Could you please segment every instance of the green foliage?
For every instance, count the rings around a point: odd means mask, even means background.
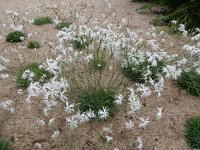
[[[70,28],[68,27],[72,24],[69,22],[62,22],[56,25],[56,29],[60,30],[64,28]]]
[[[186,127],[185,132],[185,137],[187,142],[191,148],[196,149],[200,149],[200,116],[196,117],[194,117],[187,120],[186,122],[185,129]]]
[[[23,37],[24,37],[24,34],[20,31],[16,31],[9,33],[6,38],[6,41],[9,42],[21,42]]]
[[[22,77],[23,73],[27,70],[29,70],[34,73],[34,77],[31,79],[36,82],[44,83],[49,80],[49,79],[53,77],[53,76],[50,72],[40,68],[39,65],[40,64],[34,63],[30,64],[30,65],[20,68],[18,76],[16,80],[17,85],[21,87],[28,87],[31,81],[27,79],[25,79]]]
[[[110,90],[99,88],[101,89],[92,88],[90,88],[87,90],[79,93],[77,98],[80,104],[79,108],[81,112],[89,111],[90,109],[94,111],[97,116],[98,111],[104,107],[108,108],[109,110],[109,115],[112,116],[113,116],[116,110],[116,107],[114,103],[115,97],[114,99],[115,93]]]
[[[159,3],[162,3],[170,7],[170,9],[175,9],[186,3],[192,1],[190,0],[158,0]]]
[[[9,150],[9,142],[6,140],[0,140],[0,150]]]
[[[30,41],[29,42],[27,47],[31,49],[39,48],[40,46],[39,42],[32,40]]]
[[[145,81],[144,73],[145,73],[147,69],[148,71],[148,66],[151,73],[149,77],[153,78],[152,79],[152,80],[156,80],[158,77],[158,75],[162,73],[162,70],[165,65],[166,64],[162,61],[157,61],[157,66],[151,66],[151,65],[147,60],[138,64],[132,64],[134,65],[128,64],[128,66],[123,68],[122,69],[122,73],[131,80],[135,82],[142,83],[146,82]]]
[[[35,24],[33,25],[40,25],[49,24],[53,23],[53,19],[50,17],[46,16],[44,17],[39,17],[35,19],[33,23]]]
[[[185,25],[187,29],[191,29],[192,32],[195,28],[200,27],[200,2],[190,2],[192,3],[187,3],[182,5],[178,8],[173,11],[171,11],[171,12],[167,14],[170,20],[177,20],[179,24],[181,23]]]
[[[97,70],[101,70],[105,68],[106,64],[106,62],[101,58],[96,58],[92,60],[91,63],[93,69]]]
[[[187,71],[182,72],[177,81],[179,86],[183,88],[184,89],[185,89],[191,94],[195,96],[196,96],[200,97],[200,76],[196,71],[192,70],[188,72],[185,72]]]
[[[151,23],[152,24],[155,26],[163,26],[167,25],[169,21],[169,17],[164,15],[159,15],[159,16],[152,20]]]
[[[80,39],[76,39],[72,41],[72,45],[74,49],[84,49],[89,45],[89,41],[85,38],[83,37],[78,38]]]
[[[163,12],[163,16],[160,17],[160,16],[152,21],[152,24],[160,26],[161,25],[167,25],[169,24],[171,20],[176,20],[178,24],[183,24],[185,25],[187,29],[191,29],[190,32],[191,32],[196,28],[200,27],[200,1],[198,0],[146,0],[147,4],[146,4],[142,7],[136,10],[144,11],[145,10],[152,10],[152,7],[159,5],[163,5],[167,6],[167,9]],[[135,1],[146,1],[144,0],[132,0]]]

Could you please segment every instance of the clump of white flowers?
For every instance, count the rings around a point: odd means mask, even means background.
[[[2,109],[10,111],[12,113],[14,113],[14,108],[12,107],[12,103],[14,103],[10,100],[3,100],[1,101],[0,102],[0,108],[2,108]]]
[[[43,84],[33,81],[35,73],[27,69],[23,72],[22,79],[28,79],[31,83],[27,89],[28,95],[27,101],[30,103],[37,97],[42,98],[43,106],[43,113],[45,117],[49,117],[52,119],[47,120],[40,118],[36,121],[38,125],[43,126],[48,125],[49,127],[54,125],[56,118],[50,116],[53,108],[57,107],[64,113],[66,122],[70,129],[74,129],[83,123],[90,121],[92,119],[97,118],[103,121],[107,120],[111,114],[109,108],[104,106],[96,112],[89,107],[87,111],[80,111],[80,102],[75,99],[71,98],[70,92],[75,91],[77,95],[86,89],[93,88],[112,89],[115,93],[113,103],[116,108],[124,108],[129,115],[134,115],[143,108],[142,102],[146,98],[154,94],[160,97],[165,85],[165,80],[170,79],[177,80],[181,73],[189,68],[195,68],[196,72],[200,74],[200,30],[197,28],[197,33],[190,39],[195,43],[192,45],[187,44],[182,47],[182,53],[171,55],[166,52],[168,49],[163,46],[166,41],[164,37],[165,33],[164,31],[157,33],[155,28],[151,28],[146,32],[142,31],[134,31],[129,28],[127,19],[121,19],[118,27],[111,24],[104,24],[102,28],[96,20],[92,22],[93,26],[89,26],[79,23],[86,21],[85,16],[76,15],[80,22],[71,24],[68,28],[64,28],[58,31],[56,38],[59,40],[55,43],[49,42],[50,50],[46,54],[46,60],[39,67],[48,71],[54,75],[54,78]],[[91,67],[96,58],[105,58],[105,69],[96,71]],[[148,116],[139,118],[139,128],[144,129],[150,124],[150,120]],[[104,136],[107,143],[113,141],[115,137],[111,136],[112,130],[109,128],[103,128]],[[12,101],[9,100],[0,102],[0,108],[14,112],[14,109],[11,107]],[[135,130],[135,120],[130,119],[122,124],[128,130]],[[155,114],[158,121],[163,117],[163,108],[157,106]],[[3,65],[0,64],[0,72],[4,71],[7,69],[5,64],[11,61],[5,57],[2,57]],[[15,31],[22,31],[24,26],[11,23],[10,28]],[[188,33],[183,24],[179,24],[177,29],[186,37]],[[61,134],[59,130],[54,130],[51,136],[51,140],[56,140]],[[136,141],[137,145],[137,149],[143,149],[143,143],[141,137],[137,137]],[[18,13],[6,10],[6,14],[14,16],[14,18],[18,18]],[[6,74],[0,74],[0,80],[9,76]],[[41,144],[36,142],[35,147],[41,150]],[[55,24],[61,23],[60,18],[56,17]],[[111,9],[111,2],[105,1],[106,5]],[[103,66],[99,61],[96,65],[100,68]],[[30,38],[34,35],[29,32],[28,37]],[[18,90],[17,93],[22,95],[22,90]],[[175,26],[178,22],[173,20],[172,22]],[[146,38],[140,36],[141,33],[145,34]],[[18,57],[22,59],[17,49]],[[124,84],[126,79],[130,84]],[[79,50],[74,43],[81,47]],[[28,20],[31,24],[33,19]],[[20,40],[25,40],[22,36]],[[127,78],[122,75],[125,74]],[[133,81],[129,79],[134,78]]]

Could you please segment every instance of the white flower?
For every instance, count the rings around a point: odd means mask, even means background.
[[[178,22],[176,20],[172,20],[171,22],[172,24],[176,24]]]
[[[182,32],[185,31],[185,25],[183,24],[179,24],[179,26],[178,30]]]
[[[160,35],[164,35],[166,33],[164,31],[160,31]]]
[[[99,118],[102,119],[106,120],[109,116],[109,113],[107,108],[103,107],[103,109],[98,111]]]
[[[162,96],[161,95],[161,93],[159,92],[163,91],[164,87],[164,80],[162,76],[156,84],[154,84],[154,91],[158,93],[158,97]]]
[[[41,149],[42,148],[42,144],[41,144],[37,142],[36,144],[35,142],[35,148],[37,149]]]
[[[129,103],[128,103],[131,109],[131,112],[134,112],[140,110],[141,106],[142,106],[139,99],[136,97],[135,96],[135,95],[130,94],[128,99]]]
[[[54,121],[54,118],[53,118],[49,120],[48,125],[51,126]]]
[[[27,90],[29,95],[28,96],[27,101],[29,102],[31,97],[33,97],[38,96],[41,92],[41,84],[40,86],[39,82],[31,83],[33,82],[31,82]]]
[[[144,86],[143,84],[139,84],[139,88],[138,86],[137,91],[141,92],[141,94],[142,92],[141,97],[147,97],[151,95],[151,91],[149,87]]]
[[[72,103],[74,104],[70,104],[66,101],[65,113],[66,112],[70,114],[74,111],[74,105],[76,104]]]
[[[0,74],[0,79],[5,79],[9,77],[9,74]]]
[[[0,72],[7,69],[6,68],[6,67],[0,64]]]
[[[158,106],[156,113],[156,116],[158,120],[162,118],[162,116],[163,108],[159,108]]]
[[[5,63],[9,63],[10,62],[9,58],[1,56],[2,61]]]
[[[60,134],[60,131],[53,131],[55,132],[51,135],[51,139],[55,140]]]
[[[105,136],[105,138],[107,142],[107,143],[111,141],[113,138],[110,136]]]
[[[70,126],[71,129],[77,128],[78,124],[78,120],[76,120],[75,116],[71,116],[71,118],[66,117],[66,121]]]
[[[139,136],[136,140],[137,145],[138,143],[137,149],[140,150],[144,147],[143,146],[142,140]]]
[[[144,128],[146,128],[147,124],[150,122],[149,119],[150,118],[145,118],[147,119],[140,117],[139,116],[140,121],[141,121],[139,125],[139,127]]]
[[[5,13],[10,14],[13,12],[9,10],[5,10]]]
[[[24,71],[22,75],[22,79],[29,79],[27,80],[32,81],[34,76],[35,76],[34,72],[33,72],[28,69]]]
[[[103,131],[104,131],[108,133],[112,133],[112,129],[107,127],[103,127]]]
[[[155,60],[153,60],[151,65],[154,67],[158,66],[157,65],[157,60],[153,59]]]
[[[24,35],[23,37],[22,35],[20,38],[21,41],[24,41],[25,39]]]
[[[116,96],[115,99],[117,100],[113,101],[118,105],[121,105],[123,101],[123,97],[122,94],[120,94]]]
[[[20,15],[16,12],[14,12],[14,16],[17,16]]]
[[[96,116],[94,112],[94,110],[93,112],[90,108],[90,110],[86,112],[86,114],[88,117],[89,118],[95,118]]]
[[[134,125],[132,121],[130,119],[127,123],[126,121],[125,124],[126,129],[131,130],[132,129]]]
[[[42,119],[38,119],[37,122],[39,125],[43,126],[47,123]]]
[[[20,89],[16,92],[20,95],[24,92],[22,91],[24,90]]]
[[[32,33],[28,33],[27,36],[29,38],[31,38],[33,34]]]
[[[12,114],[14,112],[14,108],[11,107],[12,101],[10,100],[5,100],[1,102],[0,103],[0,108],[2,108],[2,109],[11,111]]]
[[[197,68],[196,70],[197,74],[199,74],[200,76],[200,68]]]

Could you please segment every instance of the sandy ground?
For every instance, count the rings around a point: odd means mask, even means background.
[[[61,135],[55,142],[51,140],[52,130],[45,127],[39,127],[36,123],[37,118],[42,118],[42,108],[40,99],[35,100],[31,105],[31,109],[29,110],[25,101],[27,97],[25,89],[22,95],[17,94],[17,88],[14,81],[17,72],[13,68],[13,72],[10,72],[11,78],[4,80],[0,80],[0,100],[9,99],[13,100],[16,113],[9,115],[5,111],[1,110],[0,111],[1,120],[6,120],[0,126],[0,138],[10,139],[12,142],[12,149],[17,150],[30,150],[35,149],[34,145],[38,142],[42,144],[42,149],[47,150],[51,149],[60,150],[112,150],[115,146],[122,150],[131,150],[136,149],[134,145],[134,137],[141,136],[144,142],[145,149],[152,149],[156,147],[160,150],[189,150],[189,149],[184,139],[183,132],[185,120],[188,118],[199,114],[200,106],[200,101],[196,98],[177,88],[174,82],[168,80],[165,91],[160,99],[155,96],[148,99],[144,99],[143,102],[144,106],[142,110],[133,116],[133,120],[137,123],[138,116],[147,115],[151,118],[153,118],[153,112],[157,106],[163,107],[164,111],[164,117],[162,120],[153,122],[144,130],[139,129],[136,127],[131,131],[128,132],[124,130],[123,123],[128,118],[122,113],[117,114],[115,118],[109,120],[104,123],[98,124],[86,124],[72,133],[66,126],[64,114],[58,114],[57,109],[54,114],[59,119],[53,128],[60,129]],[[130,27],[134,29],[147,29],[153,27],[148,23],[156,16],[153,14],[139,14],[134,10],[142,5],[141,4],[135,3],[131,3],[127,0],[110,0],[111,6],[112,6],[110,10],[104,0],[77,0],[72,2],[69,0],[48,0],[44,1],[36,0],[14,0],[0,0],[0,10],[1,14],[5,10],[14,10],[23,14],[28,10],[31,10],[42,3],[46,5],[60,5],[65,10],[71,9],[72,10],[77,9],[78,12],[89,17],[92,13],[92,19],[107,20],[108,22],[116,24],[121,18],[125,18],[130,21]],[[37,61],[42,61],[44,57],[45,52],[48,47],[45,43],[55,40],[56,31],[54,25],[45,25],[44,28],[30,26],[26,28],[26,32],[35,31],[39,33],[35,38],[39,37],[40,40],[44,40],[43,45],[38,51]],[[102,144],[104,143],[101,137],[101,134],[103,126],[112,127],[114,140],[112,144]],[[30,50],[26,50],[24,53],[25,63],[35,61]],[[8,47],[5,42],[1,42],[1,48]],[[2,15],[0,18],[3,22],[7,20]],[[115,13],[116,17],[112,17],[113,13]],[[50,118],[44,118],[48,120]],[[104,13],[105,17],[102,16]]]

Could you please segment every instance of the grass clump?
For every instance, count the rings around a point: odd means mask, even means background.
[[[92,68],[95,70],[103,70],[105,68],[106,64],[106,63],[103,59],[97,58],[98,59],[93,59],[91,62]]]
[[[23,41],[24,37],[24,36],[23,32],[19,31],[15,31],[10,33],[9,33],[6,38],[6,41],[9,42],[19,42]]]
[[[44,83],[49,80],[49,79],[53,77],[53,76],[50,72],[45,70],[41,68],[40,69],[40,65],[36,63],[32,63],[34,64],[31,64],[27,66],[20,68],[18,76],[16,81],[18,86],[23,87],[28,87],[31,81],[37,82]]]
[[[53,23],[53,19],[51,17],[47,16],[43,17],[39,17],[35,19],[33,23],[35,24],[33,25],[40,25],[49,24]]]
[[[39,42],[32,40],[28,42],[28,46],[26,46],[30,49],[33,49],[41,47],[40,46]]]
[[[56,26],[56,29],[61,30],[64,28],[70,28],[68,27],[72,24],[69,22],[60,22],[62,23],[58,23]]]
[[[196,149],[200,149],[200,116],[196,117],[194,117],[187,120],[186,122],[185,129],[186,127],[185,132],[185,137],[188,144],[191,148]]]
[[[6,140],[0,140],[0,150],[9,150],[9,142]]]
[[[192,71],[186,72],[187,71],[182,72],[177,81],[178,81],[178,85],[182,88],[187,90],[189,93],[195,96],[196,96],[200,97],[200,75],[194,70],[190,70]]]
[[[149,76],[146,78],[150,78],[150,76],[152,80],[156,80],[162,72],[163,69],[165,65],[166,64],[162,61],[157,61],[157,65],[156,66],[152,66],[151,63],[146,60],[143,62],[138,63],[140,64],[128,64],[127,66],[122,68],[122,73],[131,80],[135,82],[142,83],[143,83],[147,80],[146,79],[145,75],[147,70],[151,71],[150,72]]]
[[[110,90],[104,89],[103,88],[95,89],[91,88],[93,89],[91,89],[81,92],[81,94],[79,94],[77,98],[79,102],[80,103],[79,108],[81,112],[85,112],[90,110],[94,111],[95,114],[98,115],[98,111],[104,107],[108,108],[109,112],[109,116],[113,116],[116,110],[116,107],[114,103],[115,98],[115,93]]]
[[[88,39],[82,36],[81,37],[76,39],[72,41],[72,45],[74,49],[84,49],[89,45],[89,41],[87,40]]]

